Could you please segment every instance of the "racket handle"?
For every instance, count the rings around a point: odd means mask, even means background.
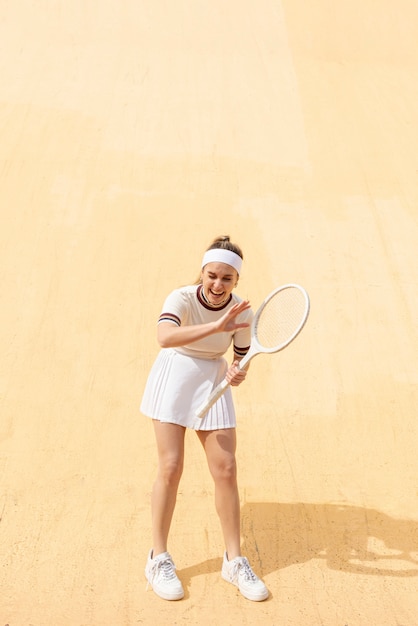
[[[202,418],[218,399],[222,396],[229,385],[225,378],[212,392],[205,403],[198,409],[196,413],[197,417]]]

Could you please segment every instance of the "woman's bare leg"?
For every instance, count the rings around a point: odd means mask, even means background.
[[[215,504],[222,528],[227,555],[229,560],[241,555],[240,546],[240,510],[235,453],[236,449],[236,435],[235,428],[212,431],[196,431],[206,453],[209,468],[215,484]]]
[[[159,462],[158,473],[153,487],[151,501],[153,536],[153,546],[154,556],[167,551],[168,536],[175,507],[178,487],[183,470],[184,458],[184,446],[185,428],[179,425],[159,422],[154,419],[154,426]]]

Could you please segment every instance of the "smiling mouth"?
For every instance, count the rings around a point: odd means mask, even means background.
[[[213,295],[213,296],[219,298],[217,297],[222,297],[225,293],[226,292],[216,293],[211,290],[210,289],[210,294]]]

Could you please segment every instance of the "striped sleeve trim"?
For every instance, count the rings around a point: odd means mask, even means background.
[[[168,322],[176,324],[177,326],[181,326],[181,321],[179,317],[174,314],[166,312],[163,312],[160,316],[158,320],[158,324],[162,322]]]
[[[241,358],[245,356],[249,350],[250,346],[244,347],[242,348],[234,345],[234,353],[237,357]]]

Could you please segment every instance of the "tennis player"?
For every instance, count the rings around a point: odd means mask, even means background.
[[[268,597],[268,591],[263,581],[258,578],[240,550],[240,507],[236,471],[236,419],[230,387],[201,420],[196,415],[197,409],[206,399],[215,386],[226,377],[231,386],[242,384],[247,372],[239,370],[238,363],[250,347],[250,326],[253,315],[250,304],[233,293],[241,272],[243,256],[241,249],[230,241],[229,236],[215,239],[203,256],[200,277],[196,284],[174,290],[165,300],[157,327],[157,336],[161,349],[149,374],[141,405],[143,414],[153,419],[159,462],[159,466],[151,497],[153,536],[153,547],[149,553],[145,571],[146,578],[156,594],[165,600],[180,600],[184,595],[182,584],[176,574],[174,562],[167,550],[168,537],[183,468],[185,431],[187,427],[196,431],[204,450],[215,487],[215,504],[222,528],[225,545],[221,577],[239,588],[243,596],[250,600],[261,601]],[[229,365],[223,356],[233,342],[234,361]]]

